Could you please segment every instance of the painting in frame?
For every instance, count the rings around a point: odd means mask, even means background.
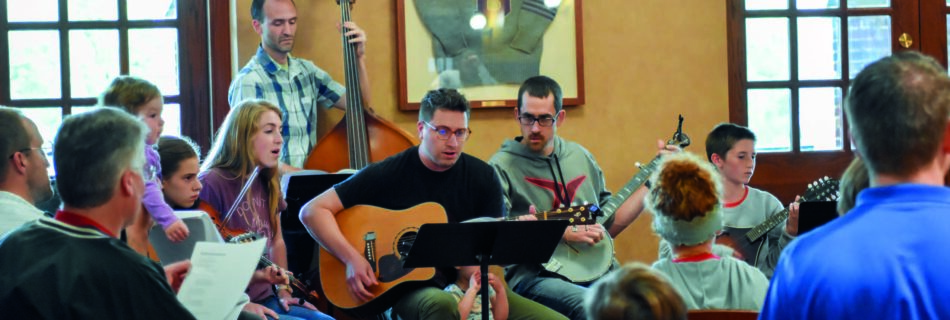
[[[582,18],[582,0],[397,0],[398,53],[400,110],[418,110],[420,101],[427,91],[439,88],[457,88],[469,99],[473,108],[512,107],[516,105],[518,88],[523,80],[538,74],[549,76],[559,82],[562,87],[564,105],[580,105],[584,103]]]

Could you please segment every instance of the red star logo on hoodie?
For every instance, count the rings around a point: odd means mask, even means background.
[[[564,205],[569,206],[571,202],[573,202],[576,191],[579,187],[586,179],[586,175],[581,175],[564,184],[558,183],[554,181],[540,178],[526,177],[525,180],[530,183],[537,186],[550,191],[553,196],[552,208],[558,208],[562,204],[556,194],[555,187],[557,184],[558,189],[566,191],[566,197],[567,201]]]

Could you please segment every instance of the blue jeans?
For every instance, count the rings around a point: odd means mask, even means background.
[[[576,320],[586,319],[584,305],[584,301],[588,288],[554,277],[546,277],[540,275],[532,278],[523,280],[511,289],[523,297],[539,303],[571,319]]]
[[[284,311],[277,296],[272,296],[258,303],[276,312],[280,317],[280,319],[299,320],[333,320],[333,318],[318,311],[313,310],[294,304],[291,305],[289,311]],[[272,319],[269,316],[268,319]]]

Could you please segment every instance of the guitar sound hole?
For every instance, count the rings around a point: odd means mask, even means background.
[[[400,259],[404,259],[408,254],[411,247],[414,242],[417,232],[413,231],[409,231],[402,234],[396,244],[395,252],[399,255]]]

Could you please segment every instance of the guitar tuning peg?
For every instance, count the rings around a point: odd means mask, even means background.
[[[638,162],[634,162],[636,163],[634,164],[637,168],[641,168],[642,166],[642,162],[641,164],[638,160]]]

